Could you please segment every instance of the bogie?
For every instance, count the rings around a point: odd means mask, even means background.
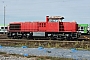
[[[25,38],[25,39],[35,39],[36,37],[37,39],[47,39],[47,38],[51,40],[62,40],[63,39],[65,40],[66,39],[67,40],[77,39],[78,38],[78,34],[77,33],[58,33],[58,32],[57,33],[54,33],[54,32],[28,32],[26,33],[25,31],[23,34],[22,32],[10,32],[10,33],[8,33],[8,36],[9,38],[13,38],[13,39],[22,39]],[[40,34],[42,34],[40,35]],[[41,35],[43,35],[41,36]]]

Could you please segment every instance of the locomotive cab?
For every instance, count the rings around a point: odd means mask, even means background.
[[[78,30],[77,26],[77,23],[75,22],[63,22],[61,21],[65,18],[61,16],[46,16],[47,28],[47,32],[45,33],[49,34],[50,38],[61,39],[77,39],[78,37],[77,28]]]
[[[46,16],[46,22],[62,22],[62,21],[64,18],[65,17],[59,16]]]

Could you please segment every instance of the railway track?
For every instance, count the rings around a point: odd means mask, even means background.
[[[58,47],[62,48],[60,47],[65,48],[88,48],[86,49],[90,48],[90,41],[89,37],[90,39],[90,35],[82,35],[77,41],[77,39],[73,41],[69,41],[65,40],[62,41],[58,40],[47,40],[43,39],[39,40],[34,40],[20,39],[9,39],[4,35],[0,35],[0,45],[5,46],[15,46],[15,47],[19,46],[19,47],[23,46],[27,46],[33,48],[40,46],[43,46],[47,48],[53,47],[57,47],[58,49]]]
[[[3,34],[0,34],[0,39],[8,39],[7,35]]]
[[[25,45],[29,47],[34,47],[32,48],[40,46],[49,47],[61,47],[68,48],[66,47],[70,48],[75,47],[80,47],[80,48],[85,46],[86,49],[87,45],[90,49],[90,41],[89,43],[90,39],[89,40],[90,36],[90,35],[83,35],[77,40],[72,41],[62,40],[64,41],[56,40],[43,40],[45,39],[41,40],[34,40],[20,39],[10,39],[6,38],[6,36],[5,35],[1,35],[0,38],[0,45],[7,46],[21,46]],[[3,37],[3,38],[2,39],[2,37]],[[5,37],[5,38],[4,39],[4,37]]]
[[[77,42],[77,41],[66,41],[54,40],[33,40],[21,39],[0,39],[0,41],[10,41],[15,42],[13,41],[17,42],[21,42],[25,41],[30,42]],[[79,42],[81,41],[78,41],[78,43]]]
[[[68,40],[71,41],[82,41],[82,40],[86,41],[90,41],[90,35],[81,35],[80,38],[79,38],[75,40]],[[9,39],[6,35],[2,34],[0,34],[0,40],[5,40],[3,41],[7,40],[5,41],[10,40],[16,40],[17,42],[17,40],[21,41],[26,40],[28,39]],[[53,40],[47,39],[43,38],[45,39],[35,39],[31,40],[29,38],[28,41],[68,41],[66,40]]]
[[[80,35],[82,36],[78,39],[90,41],[90,35]]]

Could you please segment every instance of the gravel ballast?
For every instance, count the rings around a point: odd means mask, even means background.
[[[81,50],[69,49],[55,48],[39,48],[41,47],[37,48],[29,48],[15,47],[1,47],[0,50],[0,52],[6,52],[8,54],[17,54],[26,56],[30,55],[31,56],[46,56],[55,57],[68,58],[78,59],[85,60],[90,60],[90,51],[85,50]]]

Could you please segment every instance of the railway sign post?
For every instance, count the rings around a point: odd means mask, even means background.
[[[5,5],[4,7],[4,35],[5,33]]]
[[[5,33],[5,4],[4,6],[4,35]],[[3,2],[4,4],[4,1]]]

